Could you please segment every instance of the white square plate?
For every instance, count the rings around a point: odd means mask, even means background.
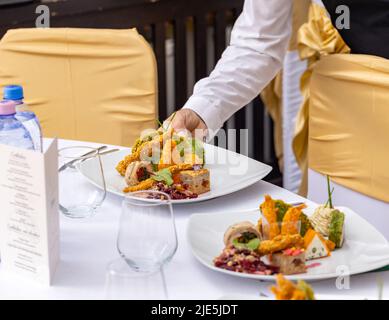
[[[320,266],[309,268],[307,273],[303,274],[288,276],[287,278],[293,280],[320,280],[327,279],[349,274],[352,275],[375,270],[383,267],[389,265],[389,245],[386,239],[370,224],[350,209],[342,207],[337,208],[346,214],[345,227],[345,242],[343,248],[334,251],[330,257],[307,262],[307,264],[316,263],[320,263]],[[196,214],[191,216],[189,221],[187,233],[189,242],[194,256],[204,265],[213,270],[233,276],[253,279],[273,281],[275,276],[256,275],[233,272],[215,267],[212,260],[221,253],[224,247],[223,238],[225,232],[229,226],[242,221],[250,221],[256,224],[260,215],[259,211],[252,211],[250,212],[235,212],[212,214]],[[310,216],[313,212],[314,208],[309,208],[303,211]]]
[[[204,201],[230,194],[250,186],[266,177],[273,170],[270,166],[231,151],[206,144],[205,146],[206,162],[206,167],[210,170],[211,182],[211,191],[201,195],[196,199],[172,200],[176,203],[191,203]],[[119,162],[127,155],[130,154],[130,150],[123,150],[118,152],[103,156],[103,166],[108,192],[121,196],[125,195],[122,191],[126,186],[124,178],[119,175],[115,168]],[[99,180],[95,178],[99,169],[99,164],[96,158],[78,164],[79,171],[93,184],[101,188]]]

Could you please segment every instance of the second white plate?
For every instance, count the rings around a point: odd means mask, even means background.
[[[330,257],[313,261],[313,263],[320,263],[320,267],[310,268],[306,274],[287,276],[292,280],[322,280],[341,276],[357,274],[375,270],[383,267],[389,265],[389,245],[386,239],[371,225],[365,220],[348,208],[339,207],[340,210],[345,213],[346,217],[345,243],[342,249],[334,251]],[[189,222],[187,232],[190,245],[194,256],[205,266],[215,271],[237,277],[249,278],[261,280],[274,281],[274,276],[257,275],[233,272],[214,267],[213,259],[221,253],[224,247],[223,236],[229,226],[241,221],[250,221],[256,224],[260,214],[259,211],[253,212],[228,212],[220,214],[213,213],[192,215]],[[314,208],[309,208],[303,211],[309,215],[313,213]]]

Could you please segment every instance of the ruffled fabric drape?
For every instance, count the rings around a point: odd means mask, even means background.
[[[307,195],[307,176],[308,164],[307,160],[308,142],[308,130],[310,91],[310,80],[314,69],[317,62],[325,56],[335,54],[345,54],[350,53],[350,49],[344,42],[337,30],[333,26],[330,19],[327,14],[326,10],[321,6],[317,4],[312,4],[310,8],[308,22],[301,27],[298,34],[298,47],[300,58],[308,60],[308,68],[301,78],[301,90],[303,97],[303,102],[297,118],[295,134],[293,142],[293,149],[298,163],[302,171],[303,175],[302,182],[299,193],[303,195]]]

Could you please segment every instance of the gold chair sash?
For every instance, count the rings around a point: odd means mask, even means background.
[[[302,171],[302,184],[300,190],[300,194],[307,195],[307,175],[308,165],[307,158],[308,136],[309,103],[310,95],[310,80],[316,64],[322,57],[333,54],[343,54],[350,53],[350,48],[344,42],[337,30],[334,28],[325,8],[316,4],[312,4],[310,8],[308,22],[301,27],[298,34],[298,47],[300,58],[308,60],[308,68],[301,78],[301,90],[303,97],[303,102],[296,121],[296,128],[293,143],[293,149],[298,163]]]

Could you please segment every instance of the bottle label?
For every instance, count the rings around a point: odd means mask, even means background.
[[[30,120],[24,121],[22,123],[31,136],[33,142],[34,148],[37,151],[42,152],[42,142],[41,129],[39,125],[34,118]]]

